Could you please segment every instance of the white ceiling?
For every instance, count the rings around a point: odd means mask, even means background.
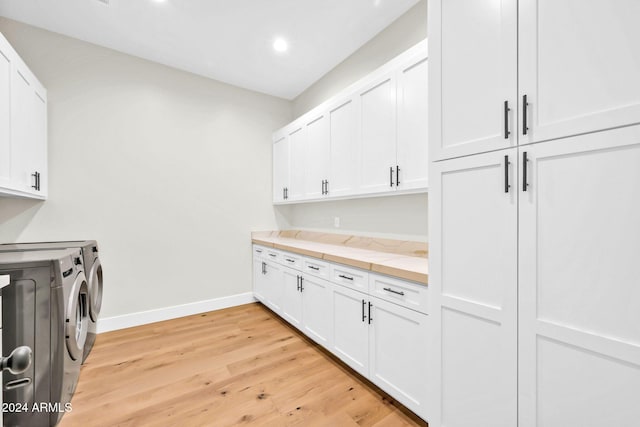
[[[155,0],[0,0],[0,15],[69,36],[238,86],[288,99],[294,98],[414,5],[419,0],[167,0],[161,3]],[[284,37],[290,44],[289,52],[277,54],[272,47],[275,37]]]

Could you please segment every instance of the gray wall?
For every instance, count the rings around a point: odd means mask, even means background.
[[[291,120],[291,102],[241,89],[9,20],[0,18],[0,30],[47,88],[49,105],[49,162],[50,198],[45,202],[0,197],[0,242],[70,239],[97,239],[101,248],[106,284],[102,316],[107,317],[238,294],[251,291],[250,231],[290,227],[286,222],[279,222],[271,203],[271,133]]]
[[[411,195],[296,205],[278,209],[294,228],[341,233],[347,233],[424,241],[428,240],[427,223],[427,194]],[[370,41],[292,101],[294,117],[298,117],[427,37],[427,0],[421,0],[418,4],[408,11]],[[341,217],[340,228],[334,228],[334,217]]]

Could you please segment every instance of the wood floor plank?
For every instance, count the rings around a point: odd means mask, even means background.
[[[424,422],[399,405],[378,389],[260,304],[256,303],[98,335],[93,351],[82,368],[79,384],[72,402],[73,410],[62,418],[61,427],[95,427],[236,426],[376,426],[427,426]]]

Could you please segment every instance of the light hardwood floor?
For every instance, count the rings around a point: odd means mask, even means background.
[[[79,383],[72,403],[74,409],[63,417],[60,427],[123,426],[223,426],[242,425],[267,426],[427,426],[424,422],[365,380],[260,304],[256,303],[99,335],[93,350],[82,369]]]

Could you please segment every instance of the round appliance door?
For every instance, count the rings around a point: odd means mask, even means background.
[[[101,263],[99,258],[95,258],[89,274],[88,281],[89,303],[89,314],[93,322],[97,322],[101,308],[103,288],[103,273]]]
[[[88,330],[88,287],[85,275],[81,272],[76,278],[67,302],[67,307],[65,329],[66,344],[68,352],[72,359],[76,360],[82,358]]]

